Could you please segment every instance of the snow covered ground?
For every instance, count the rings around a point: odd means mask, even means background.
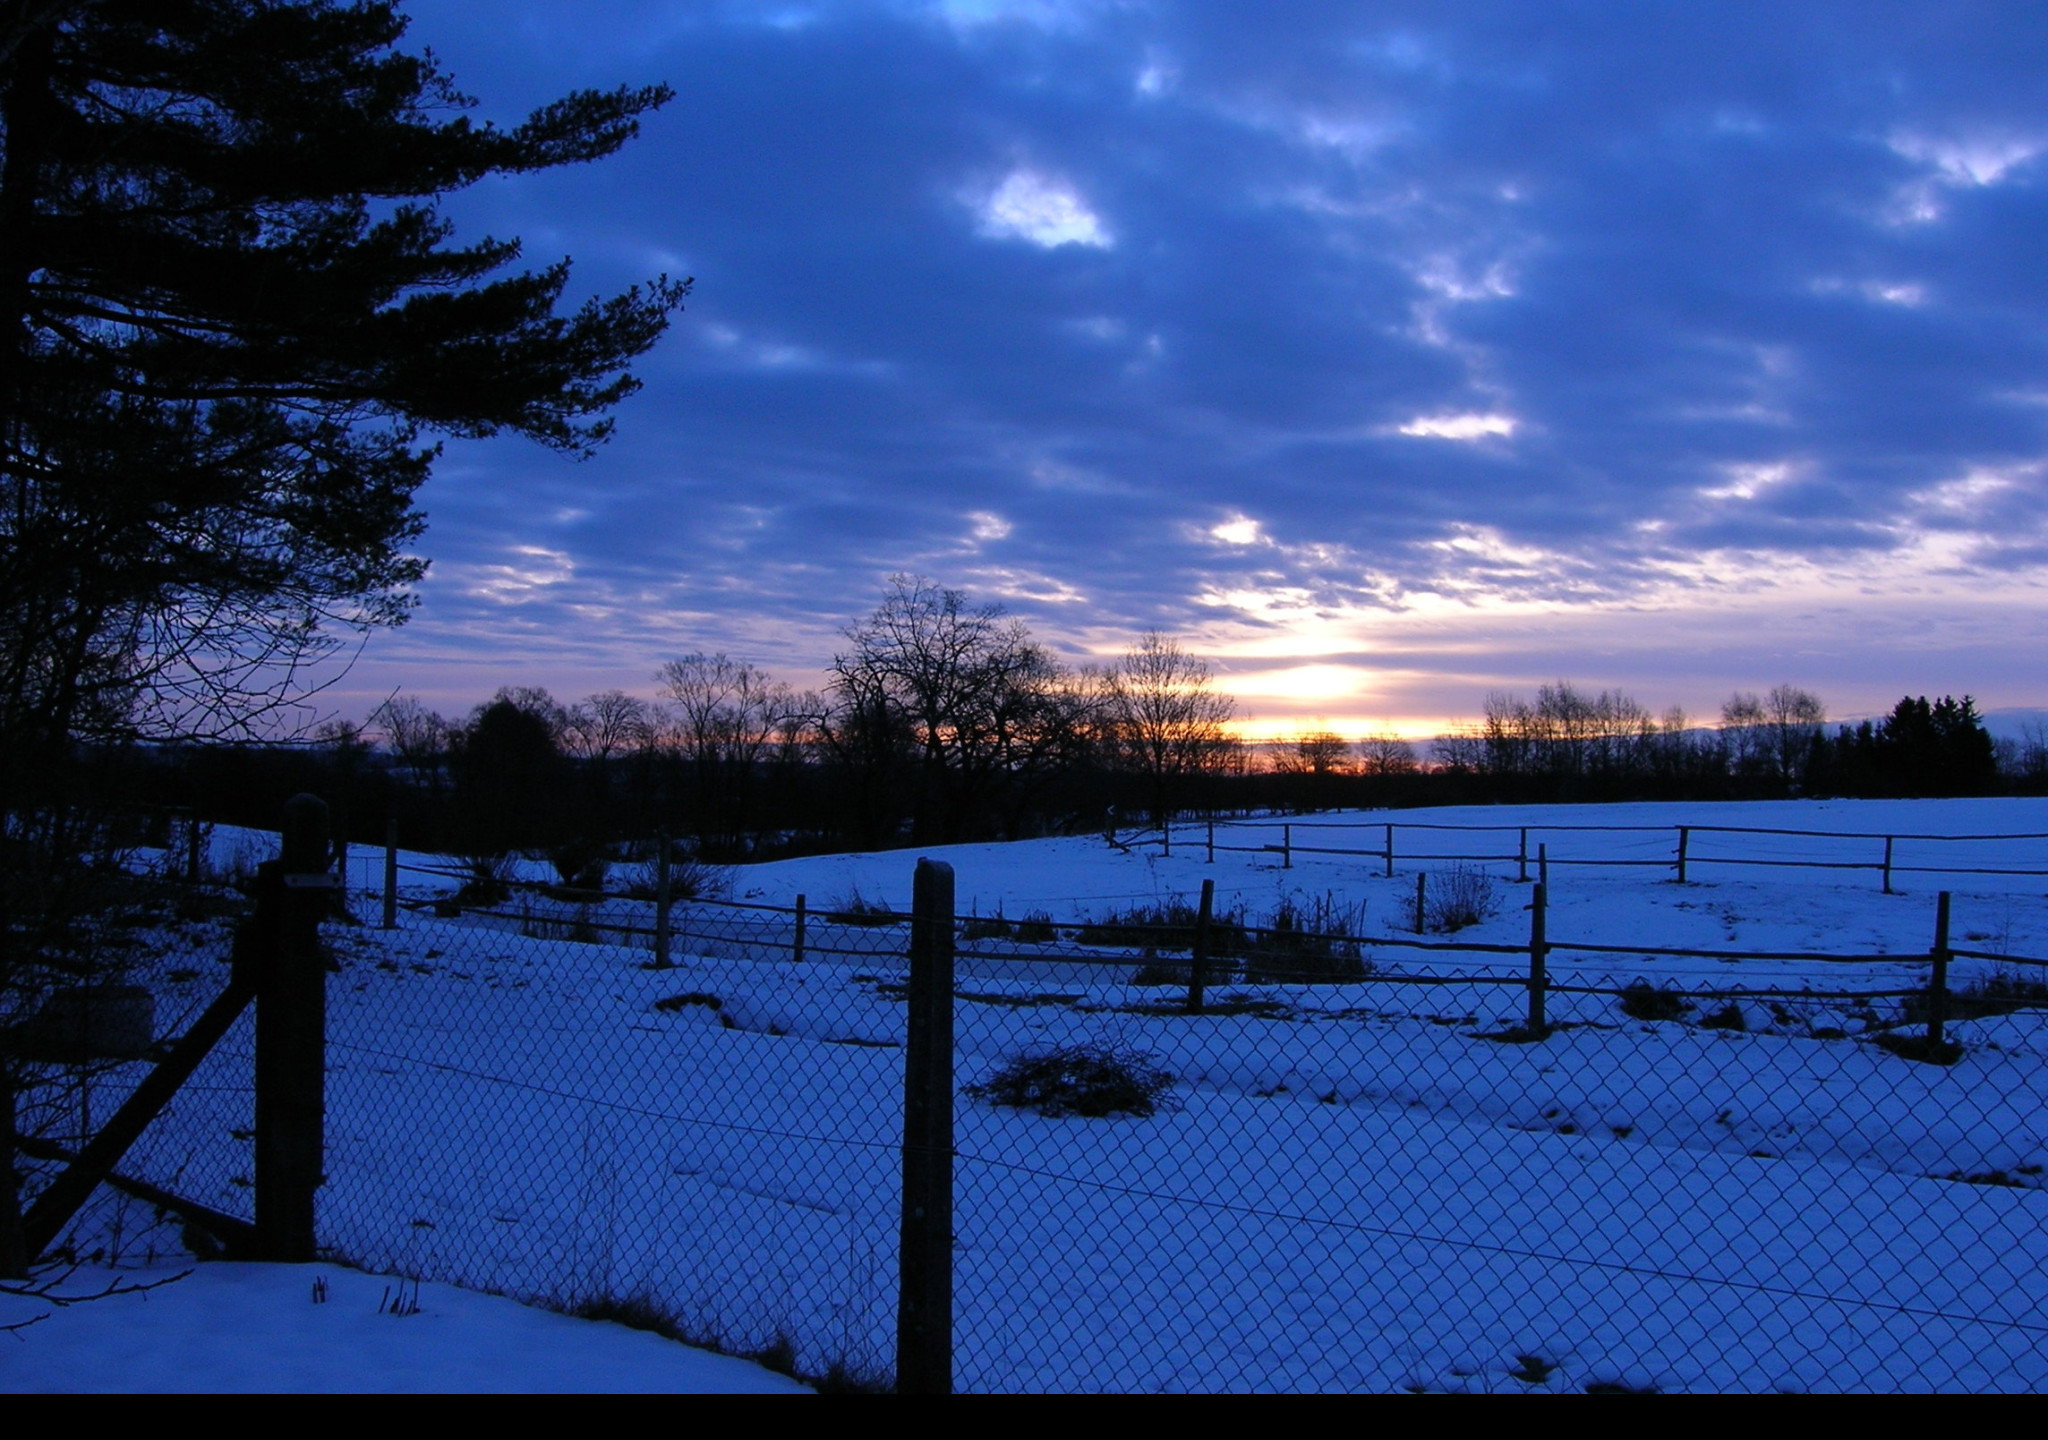
[[[392,1279],[335,1266],[217,1263],[185,1268],[85,1269],[71,1275],[60,1291],[81,1297],[118,1284],[128,1292],[61,1307],[23,1297],[0,1295],[0,1326],[36,1320],[13,1335],[0,1335],[0,1391],[11,1393],[804,1393],[806,1388],[747,1361],[728,1358],[615,1324],[574,1319],[443,1284],[405,1285],[401,1305]]]
[[[958,1381],[969,1389],[2037,1389],[2048,1379],[2048,1026],[2039,1007],[1982,1007],[1949,1026],[1966,1053],[1952,1068],[1900,1059],[1874,1042],[1906,1026],[1932,937],[1934,888],[1955,890],[1954,943],[1993,954],[2048,955],[2048,879],[1901,873],[1889,897],[1872,871],[1699,866],[1683,887],[1661,868],[1573,868],[1562,862],[1671,843],[1642,833],[1552,833],[1551,941],[1857,956],[1764,961],[1558,952],[1548,1040],[1504,1042],[1525,1007],[1525,957],[1363,947],[1372,972],[1343,985],[1219,984],[1210,1014],[1180,1015],[1176,989],[1137,982],[1136,957],[991,939],[963,946],[956,1060],[963,1085],[1037,1046],[1081,1042],[1145,1052],[1176,1077],[1170,1105],[1156,1117],[1052,1120],[959,1098],[956,1240]],[[886,1368],[892,1326],[903,1009],[901,930],[834,925],[820,915],[854,897],[906,906],[913,854],[784,861],[739,872],[741,897],[812,905],[808,959],[792,962],[788,916],[696,905],[680,915],[677,969],[647,971],[645,945],[569,942],[576,906],[522,923],[407,917],[401,931],[338,930],[323,1238],[359,1265],[536,1296],[644,1296],[737,1350],[789,1339],[806,1373]],[[956,866],[962,911],[1080,921],[1132,903],[1190,897],[1205,876],[1257,918],[1287,900],[1359,909],[1367,942],[1410,934],[1416,865],[1351,856],[1225,852],[1206,865],[1198,833],[1126,854],[1093,837],[931,851]],[[1758,826],[1899,835],[2048,833],[2048,804],[2004,800],[1723,806],[1556,807],[1341,817],[1318,821]],[[225,1209],[246,1206],[247,1035],[236,1034],[144,1142],[133,1166]],[[1749,859],[1828,858],[1869,842],[1697,835]],[[1455,938],[1524,944],[1528,892],[1498,863],[1498,913]],[[1968,849],[1982,868],[2048,868],[2043,841],[2005,839]],[[1638,978],[1685,994],[1661,1019],[1625,1014],[1614,990]],[[1958,961],[1956,985],[2041,978],[2018,962]]]

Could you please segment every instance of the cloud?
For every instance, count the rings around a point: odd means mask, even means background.
[[[1242,515],[1237,516],[1209,527],[1206,533],[1216,541],[1226,546],[1243,547],[1260,544],[1264,538],[1259,521]]]
[[[1027,169],[1011,172],[977,204],[980,234],[999,239],[1022,239],[1047,249],[1073,244],[1108,250],[1115,243],[1101,221],[1070,186]]]
[[[1494,436],[1507,437],[1514,435],[1518,422],[1511,417],[1494,413],[1457,413],[1429,416],[1419,416],[1397,427],[1397,433],[1408,436],[1470,441]]]
[[[1939,597],[1941,642],[1982,672],[1938,681],[2005,703],[2048,702],[2022,645],[2048,555],[2048,271],[2039,266],[2048,93],[2037,59],[2048,17],[2015,2],[1942,15],[1823,2],[1765,23],[1726,7],[1326,6],[1280,15],[1253,8],[1053,4],[706,6],[671,0],[594,0],[570,23],[538,0],[481,9],[420,0],[408,44],[428,44],[501,125],[577,86],[668,79],[678,95],[612,160],[457,193],[448,204],[462,236],[522,235],[535,259],[574,255],[576,297],[613,291],[684,255],[698,287],[602,454],[583,466],[511,441],[455,442],[422,496],[436,568],[414,623],[374,642],[364,661],[461,673],[464,653],[542,669],[601,655],[623,685],[678,646],[745,652],[809,684],[890,571],[929,562],[938,578],[1001,598],[1068,654],[1113,653],[1146,627],[1180,630],[1271,666],[1366,665],[1361,649],[1419,646],[1394,697],[1358,702],[1398,716],[1583,653],[1627,657],[1594,681],[1733,673],[1745,645],[1773,680],[1815,669],[1890,675],[1918,655],[1906,594]],[[1783,596],[1800,579],[1798,623],[1725,608],[1736,584]]]

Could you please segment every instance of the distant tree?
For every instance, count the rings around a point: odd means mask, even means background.
[[[795,701],[791,690],[751,663],[700,651],[665,663],[656,674],[659,693],[667,703],[663,741],[683,760],[691,776],[700,843],[737,848],[751,819],[750,805],[762,765],[771,756]]]
[[[508,705],[534,718],[546,728],[551,742],[557,749],[561,749],[568,738],[572,722],[571,708],[557,700],[547,688],[540,686],[517,685],[500,687],[489,701],[475,708],[471,717],[472,726],[493,706]]]
[[[2048,786],[2048,726],[2036,719],[2023,722],[2013,757],[2012,775],[2016,782],[2030,793],[2039,793]]]
[[[1090,699],[1063,667],[998,605],[972,606],[964,595],[917,576],[893,576],[876,611],[845,633],[850,647],[831,662],[838,734],[902,738],[915,762],[914,839],[953,840],[988,827],[1000,817],[1013,825],[1024,801],[1078,752],[1085,739]]]
[[[1273,762],[1276,773],[1299,774],[1322,778],[1348,774],[1352,767],[1351,746],[1342,736],[1322,725],[1312,725],[1299,730],[1274,753]]]
[[[1410,742],[1389,731],[1368,736],[1358,742],[1358,762],[1361,773],[1371,776],[1384,777],[1410,775],[1419,771],[1420,765],[1415,748]]]
[[[1488,733],[1481,728],[1438,735],[1429,742],[1431,759],[1440,772],[1458,777],[1491,774],[1491,741]]]
[[[1103,721],[1114,762],[1144,779],[1155,824],[1177,808],[1191,778],[1225,769],[1241,747],[1228,728],[1236,710],[1231,697],[1216,690],[1210,664],[1187,652],[1176,639],[1150,631],[1103,676]]]
[[[563,744],[571,755],[602,766],[616,756],[646,743],[652,730],[647,702],[616,688],[594,693],[568,709],[562,736]]]
[[[1987,793],[1996,785],[1997,773],[1994,745],[1970,696],[1958,700],[1948,695],[1931,704],[1925,696],[1903,698],[1877,729],[1873,754],[1879,782],[1885,793],[1899,795],[1961,796]]]
[[[1540,687],[1534,704],[1511,694],[1488,695],[1481,730],[1484,773],[1525,792],[1584,799],[1587,793],[1627,794],[1648,776],[1656,727],[1649,710],[1619,691],[1584,692],[1568,681],[1562,681]]]
[[[383,736],[384,742],[405,767],[415,785],[438,791],[443,766],[448,752],[451,723],[415,697],[394,694],[370,713],[370,725]]]
[[[1767,714],[1763,701],[1753,692],[1736,692],[1723,704],[1721,712],[1720,737],[1730,773],[1754,781],[1762,779],[1770,767],[1767,727]]]
[[[463,851],[473,856],[491,856],[543,846],[563,837],[561,756],[544,717],[501,698],[479,708],[472,722],[456,735],[452,762],[455,801]]]
[[[1816,736],[1820,735],[1827,716],[1825,704],[1813,693],[1784,683],[1773,687],[1761,704],[1762,751],[1780,786],[1788,793],[1800,793]]]

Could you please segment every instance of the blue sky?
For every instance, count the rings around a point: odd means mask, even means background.
[[[890,572],[916,572],[1007,606],[1071,660],[1111,657],[1147,627],[1179,633],[1269,727],[1320,714],[1343,728],[1432,727],[1476,711],[1486,692],[1564,677],[1708,714],[1732,688],[1804,683],[1842,716],[1884,709],[1903,691],[1972,691],[1991,707],[2048,704],[2048,61],[2048,18],[2030,5],[1292,4],[556,4],[415,0],[413,36],[506,121],[570,88],[667,80],[679,93],[623,154],[578,171],[486,183],[448,201],[461,235],[519,234],[533,263],[574,255],[579,287],[606,291],[666,270],[698,285],[599,458],[579,465],[514,441],[454,445],[422,495],[434,568],[413,624],[374,639],[336,695],[358,713],[397,686],[459,709],[503,683],[646,690],[661,659],[722,648],[814,685],[843,625],[870,608]]]

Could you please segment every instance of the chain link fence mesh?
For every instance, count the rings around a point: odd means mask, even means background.
[[[1956,1064],[1911,1058],[1929,1017],[1925,958],[1808,956],[1666,965],[1653,985],[1637,952],[1550,941],[1541,1030],[1531,1030],[1527,949],[1364,935],[1341,910],[1213,923],[1201,1013],[1189,1011],[1193,911],[1155,909],[1103,920],[964,918],[956,926],[955,1380],[969,1391],[1503,1390],[2028,1390],[2048,1384],[2048,971],[2021,959],[1966,951],[1953,965],[1946,1018]],[[887,1379],[893,1356],[903,1103],[907,916],[698,902],[675,905],[664,967],[649,927],[612,924],[606,906],[530,894],[485,911],[408,913],[396,931],[332,924],[324,1245],[355,1264],[602,1312],[636,1306],[725,1349],[778,1352],[804,1373]],[[245,1018],[139,1146],[130,1167],[218,1209],[248,1211],[249,1046]]]

